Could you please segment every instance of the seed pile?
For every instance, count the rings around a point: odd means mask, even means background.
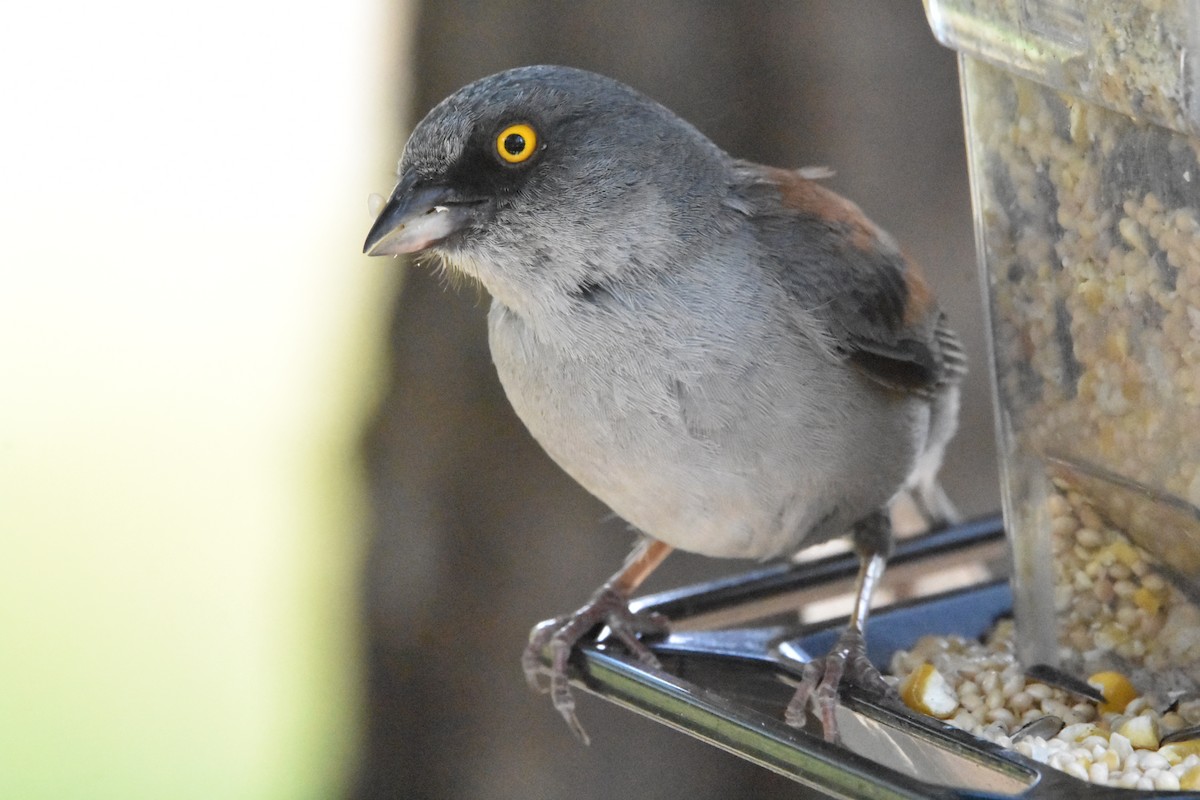
[[[1129,541],[1119,529],[1106,522],[1082,495],[1063,486],[1048,496],[1046,504],[1052,536],[1055,611],[1059,622],[1060,664],[1073,673],[1084,675],[1111,669],[1130,676],[1137,685],[1165,691],[1194,689],[1200,674],[1200,610],[1163,577],[1153,556]]]
[[[1098,673],[1090,681],[1102,689],[1107,701],[1100,705],[1081,700],[1059,688],[1025,678],[1015,654],[1014,627],[1010,621],[1002,621],[984,643],[951,636],[929,636],[920,640],[912,650],[896,652],[890,670],[897,679],[904,702],[914,709],[1086,781],[1125,788],[1169,790],[1200,789],[1200,739],[1161,744],[1163,736],[1200,724],[1200,699],[1168,705],[1151,696],[1139,696],[1125,676],[1117,672]],[[1053,736],[1031,735],[1013,738],[1021,726],[1044,717],[1056,717],[1064,726]]]

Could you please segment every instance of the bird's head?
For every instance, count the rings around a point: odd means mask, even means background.
[[[668,260],[663,255],[695,242],[717,211],[727,157],[704,136],[664,107],[616,81],[586,71],[554,66],[530,66],[506,71],[472,83],[442,101],[415,127],[400,159],[397,185],[371,229],[363,250],[371,256],[429,252],[452,268],[477,277],[496,298],[514,308],[609,280],[623,272],[655,269]]]

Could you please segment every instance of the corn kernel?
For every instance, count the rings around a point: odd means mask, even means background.
[[[1157,614],[1161,607],[1162,601],[1156,593],[1142,585],[1132,595],[1133,602],[1140,608],[1150,614]]]
[[[942,675],[932,664],[925,662],[909,675],[901,687],[901,699],[913,710],[941,719],[948,719],[958,707],[958,699],[953,690]]]
[[[1134,547],[1124,540],[1117,540],[1106,547],[1101,553],[1101,557],[1106,559],[1110,558],[1123,564],[1127,567],[1131,567],[1140,559]]]
[[[1088,683],[1100,690],[1105,699],[1103,703],[1099,704],[1099,712],[1104,713],[1122,713],[1130,702],[1137,696],[1137,692],[1126,676],[1113,670],[1094,674],[1088,679]]]
[[[1164,745],[1158,751],[1160,755],[1164,756],[1171,765],[1175,765],[1180,763],[1190,755],[1195,755],[1200,756],[1200,739],[1196,740],[1179,741]]]
[[[1131,745],[1137,749],[1155,750],[1159,747],[1160,735],[1157,719],[1149,716],[1140,715],[1131,718],[1121,725],[1118,732],[1129,739]]]

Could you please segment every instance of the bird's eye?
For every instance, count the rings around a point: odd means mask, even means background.
[[[523,123],[508,126],[499,133],[496,140],[496,149],[499,156],[508,163],[515,164],[523,162],[530,158],[536,150],[537,144],[537,134],[531,126]]]

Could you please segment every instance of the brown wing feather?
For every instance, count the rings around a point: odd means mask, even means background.
[[[807,315],[823,323],[836,354],[882,385],[898,390],[924,393],[959,379],[966,368],[963,352],[919,267],[903,255],[889,235],[869,220],[855,204],[798,172],[739,162],[738,206],[746,208],[757,221],[767,252],[785,254],[780,263],[780,279]]]

